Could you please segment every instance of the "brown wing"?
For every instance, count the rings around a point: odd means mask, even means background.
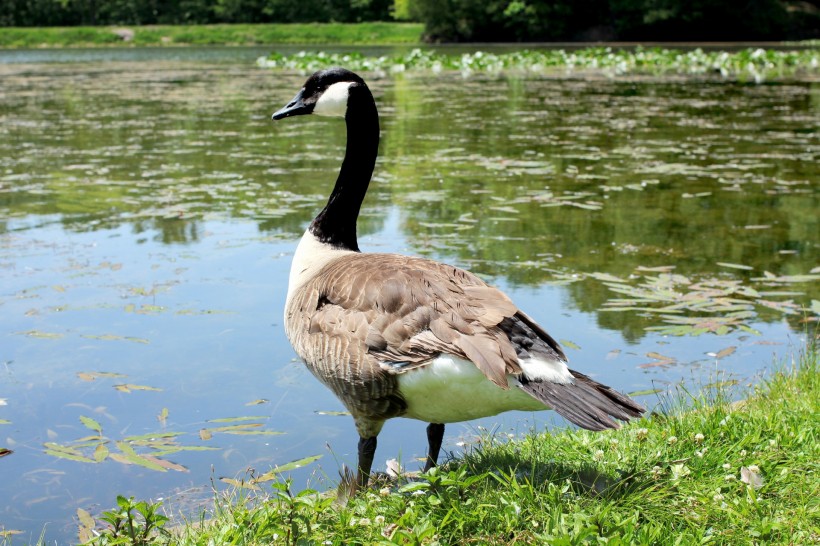
[[[346,380],[368,382],[394,369],[406,370],[424,363],[443,352],[470,360],[492,381],[503,388],[508,388],[506,374],[521,372],[516,356],[516,351],[507,335],[499,326],[505,319],[515,315],[518,309],[503,292],[489,286],[473,274],[454,267],[420,258],[388,254],[351,254],[334,261],[297,292],[287,312],[288,335],[295,335],[294,345],[319,376],[344,375]]]

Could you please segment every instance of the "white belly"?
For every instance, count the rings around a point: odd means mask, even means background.
[[[518,381],[514,376],[508,375],[509,389],[505,390],[488,380],[473,363],[450,356],[441,356],[428,365],[402,374],[398,376],[400,392],[409,406],[404,416],[432,423],[451,423],[465,421],[494,415],[511,410],[534,411],[551,409],[517,387]]]

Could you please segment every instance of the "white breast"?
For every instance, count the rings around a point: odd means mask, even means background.
[[[286,308],[296,290],[309,280],[316,276],[323,267],[335,259],[354,252],[349,250],[341,250],[321,242],[308,230],[301,239],[295,251],[290,270],[288,289]]]
[[[398,375],[400,392],[409,406],[404,417],[435,423],[449,423],[465,421],[494,415],[511,410],[534,411],[551,409],[517,387],[519,381],[512,375],[507,376],[510,388],[505,390],[488,380],[480,370],[472,362],[448,355],[444,355],[437,358],[427,365]]]

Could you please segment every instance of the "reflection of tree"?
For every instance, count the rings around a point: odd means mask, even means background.
[[[808,86],[792,88],[782,97],[777,89],[712,86],[699,91],[673,84],[517,82],[484,80],[479,85],[454,83],[435,96],[447,96],[446,105],[422,92],[427,82],[395,85],[396,116],[387,125],[389,169],[402,182],[392,184],[405,217],[404,227],[423,253],[434,240],[433,252],[454,258],[484,275],[508,277],[512,283],[530,284],[551,280],[556,269],[580,273],[604,272],[627,277],[638,267],[674,265],[681,274],[749,277],[752,273],[719,268],[717,262],[729,262],[776,274],[806,273],[812,269],[818,230],[816,185],[805,161],[806,129],[796,113],[809,111]],[[575,307],[595,313],[613,294],[599,282],[580,282],[567,285]],[[634,313],[598,314],[599,324],[639,337],[650,320]],[[778,114],[778,107],[792,114]]]
[[[482,275],[507,277],[512,284],[536,284],[554,280],[557,271],[582,274],[603,272],[626,279],[639,267],[675,265],[677,274],[748,279],[765,271],[779,276],[806,273],[816,266],[818,192],[810,123],[813,113],[811,84],[752,86],[565,80],[441,77],[406,76],[372,82],[382,113],[382,155],[358,225],[361,235],[380,230],[391,203],[401,210],[402,227],[416,251],[464,264]],[[167,243],[196,242],[209,220],[251,219],[261,230],[297,238],[328,197],[344,150],[344,125],[336,120],[311,119],[271,125],[259,104],[271,110],[268,93],[227,80],[215,82],[193,76],[180,82],[153,82],[164,100],[145,100],[145,92],[127,91],[123,99],[103,91],[54,93],[41,103],[30,103],[12,93],[0,112],[6,118],[0,148],[3,183],[0,206],[8,218],[57,214],[67,229],[83,231],[127,225]],[[567,284],[573,306],[598,316],[598,322],[635,340],[652,320],[635,313],[597,313],[613,294],[597,280]],[[287,75],[281,85],[290,93],[301,81],[301,76]],[[741,264],[753,270],[720,268],[718,262]],[[818,299],[816,282],[804,298]]]

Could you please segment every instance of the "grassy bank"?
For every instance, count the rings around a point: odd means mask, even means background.
[[[483,441],[483,446],[417,480],[375,488],[341,508],[334,508],[332,499],[308,491],[294,495],[286,482],[259,485],[260,491],[235,493],[229,498],[218,496],[208,522],[190,522],[174,532],[158,531],[148,543],[165,544],[587,544],[816,544],[820,539],[820,445],[816,424],[820,421],[820,381],[817,350],[812,346],[793,362],[756,387],[743,402],[731,402],[724,382],[707,385],[697,395],[682,391],[663,400],[652,417],[608,433],[568,431],[532,436],[514,442]],[[98,544],[133,543],[124,527],[116,533],[109,530],[94,541]],[[107,516],[109,520],[126,521],[128,511],[138,514],[134,504],[121,498],[121,507]],[[149,521],[162,527],[163,519],[149,512]],[[85,516],[85,533],[94,524]],[[144,519],[136,517],[138,531]],[[139,509],[151,512],[148,504]]]
[[[419,43],[423,28],[422,24],[408,23],[377,22],[353,24],[331,23],[289,24],[158,26],[108,27],[54,27],[32,28],[0,28],[0,48],[79,47],[112,46],[237,45],[292,44],[330,44],[375,45],[410,44]]]

